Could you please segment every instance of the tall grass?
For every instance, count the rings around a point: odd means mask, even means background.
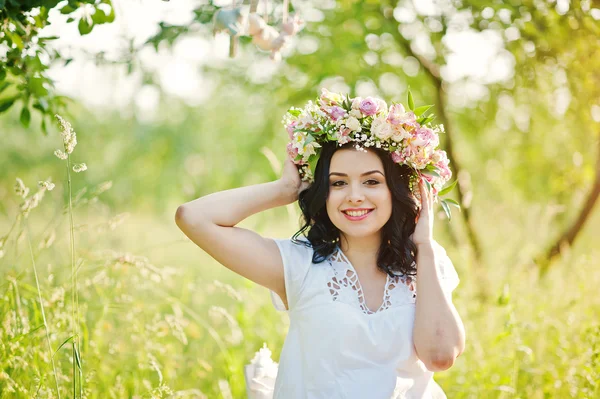
[[[245,394],[243,367],[265,341],[278,360],[288,324],[286,316],[273,310],[266,290],[224,269],[182,237],[170,217],[132,213],[114,215],[101,199],[112,183],[83,188],[74,171],[63,123],[63,157],[68,171],[54,189],[49,179],[41,181],[35,194],[19,179],[15,187],[17,204],[4,204],[14,217],[0,227],[0,398],[243,398]],[[592,237],[599,235],[596,218],[573,249],[540,282],[537,269],[505,261],[525,257],[526,253],[492,252],[487,272],[491,302],[480,302],[479,286],[466,259],[466,248],[446,246],[462,280],[453,298],[466,326],[468,348],[451,369],[435,377],[450,398],[600,398],[600,295],[599,251]],[[292,222],[282,223],[282,210],[271,210],[241,223],[270,237],[289,237],[296,229]],[[523,229],[539,229],[534,216],[522,221]],[[494,223],[494,212],[479,217],[483,222]],[[511,230],[494,231],[494,235],[510,237]],[[290,207],[291,220],[298,220]]]

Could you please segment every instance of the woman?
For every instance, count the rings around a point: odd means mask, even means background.
[[[302,179],[308,175],[307,163],[299,162],[303,154],[295,154],[285,162],[281,178],[276,181],[214,193],[180,206],[176,214],[177,224],[188,237],[225,267],[269,289],[276,309],[289,312],[290,326],[282,351],[273,398],[285,399],[306,398],[446,398],[432,378],[434,371],[447,370],[464,349],[465,334],[462,322],[452,302],[451,293],[460,281],[444,249],[432,238],[434,192],[423,178],[418,181],[418,195],[411,183],[415,170],[408,165],[395,162],[388,149],[373,146],[357,147],[340,133],[334,140],[323,139],[318,146],[318,159],[308,154],[314,174],[307,182]],[[235,225],[249,216],[267,209],[292,203],[298,200],[306,224],[290,239],[271,239]],[[360,120],[365,126],[373,120],[366,112]],[[296,122],[291,139],[296,140],[301,130]],[[339,123],[335,130],[343,133],[345,126]],[[322,99],[319,104],[322,108],[331,106]],[[297,240],[299,234],[307,231],[305,239]]]

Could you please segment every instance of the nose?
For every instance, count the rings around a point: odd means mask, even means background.
[[[364,200],[364,195],[359,183],[357,187],[357,185],[352,183],[350,191],[347,197],[348,202],[353,203],[362,203]]]

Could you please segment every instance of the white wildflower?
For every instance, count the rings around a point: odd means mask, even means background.
[[[73,167],[73,171],[77,173],[87,170],[87,165],[84,163],[80,163],[82,164],[75,164]]]
[[[21,178],[16,178],[15,191],[16,194],[22,198],[28,197],[27,196],[29,192],[29,188],[26,187],[24,183]]]
[[[63,119],[60,115],[56,114],[55,116],[58,120],[60,124],[61,131],[61,135],[63,139],[64,148],[67,154],[71,154],[75,147],[77,143],[76,135],[69,122]]]
[[[56,150],[54,153],[54,155],[58,157],[58,158],[62,160],[66,160],[68,157],[68,155],[64,152],[60,150]]]
[[[39,187],[49,191],[51,191],[55,188],[55,184],[53,183],[49,180],[45,181],[39,181],[38,184]]]

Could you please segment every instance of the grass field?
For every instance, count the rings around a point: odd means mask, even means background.
[[[109,184],[86,188],[85,193],[69,191],[69,180],[79,176],[71,171],[65,179],[55,178],[56,188],[36,197],[35,182],[23,182],[31,191],[3,195],[6,218],[0,227],[0,293],[0,398],[58,398],[81,397],[94,398],[243,398],[245,394],[243,367],[266,341],[277,361],[288,326],[287,315],[274,311],[267,290],[236,275],[216,263],[181,234],[172,220],[177,203],[170,204],[164,214],[137,213],[135,209],[113,210],[102,201]],[[599,215],[597,211],[573,248],[564,255],[541,281],[536,268],[525,261],[555,232],[546,227],[547,209],[528,204],[509,214],[509,205],[481,197],[474,216],[485,235],[486,270],[475,270],[465,245],[454,245],[442,232],[443,221],[436,221],[437,240],[445,246],[462,279],[453,297],[467,331],[467,348],[452,368],[435,377],[450,398],[600,398],[600,278]],[[241,225],[271,237],[289,237],[296,231],[298,214],[293,204],[286,209],[273,209],[245,220]]]

